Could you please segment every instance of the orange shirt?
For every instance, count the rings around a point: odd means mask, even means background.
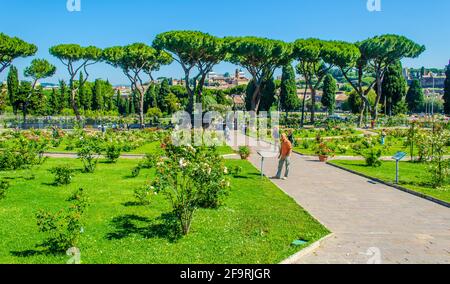
[[[281,146],[281,155],[283,158],[289,156],[291,153],[292,149],[292,145],[290,141],[286,140],[287,141],[282,141]]]

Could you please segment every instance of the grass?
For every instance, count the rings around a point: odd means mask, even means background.
[[[432,177],[429,172],[428,165],[423,163],[401,162],[400,167],[399,184],[404,187],[414,191],[419,192],[446,202],[450,202],[450,183],[439,189],[435,189],[429,184]],[[375,168],[366,166],[364,161],[354,161],[333,160],[330,163],[373,177],[392,183],[395,179],[396,166],[395,162],[383,161],[381,167]]]
[[[242,264],[277,263],[303,248],[291,246],[291,242],[296,239],[305,239],[310,244],[328,234],[328,230],[316,221],[290,198],[268,180],[261,180],[258,171],[246,161],[225,161],[229,167],[239,166],[243,168],[242,176],[231,180],[232,190],[224,206],[217,210],[207,210],[201,209],[196,212],[190,235],[174,241],[159,217],[170,211],[169,203],[163,195],[155,196],[150,206],[135,206],[133,193],[134,189],[142,185],[154,176],[152,170],[143,170],[138,178],[130,178],[131,169],[137,165],[138,160],[120,159],[117,164],[99,163],[96,172],[92,174],[77,173],[72,184],[64,187],[52,186],[53,176],[47,171],[52,167],[66,163],[78,169],[82,168],[81,161],[73,159],[50,159],[39,168],[34,169],[0,173],[0,177],[10,181],[11,187],[7,193],[6,199],[0,200],[0,263],[49,263],[64,264],[69,258],[65,255],[50,255],[43,252],[36,246],[43,241],[43,235],[38,232],[35,215],[39,208],[54,212],[67,206],[66,198],[77,188],[83,188],[89,196],[91,204],[86,213],[84,231],[79,246],[83,263],[92,264],[129,263],[231,264]],[[36,179],[29,179],[34,175]]]

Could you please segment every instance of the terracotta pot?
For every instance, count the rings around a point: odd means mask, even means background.
[[[242,160],[248,160],[249,156],[250,155],[240,155]]]
[[[320,162],[326,162],[328,160],[328,156],[323,155],[319,155],[319,158]]]

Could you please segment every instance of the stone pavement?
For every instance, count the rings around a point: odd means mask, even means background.
[[[426,263],[450,263],[450,209],[384,185],[376,183],[361,177],[319,162],[313,157],[304,157],[296,154],[292,156],[291,175],[287,181],[274,180],[275,184],[292,197],[306,210],[335,234],[326,239],[318,249],[300,259],[298,263],[337,263],[341,264],[354,263],[403,263],[407,264]],[[250,138],[240,134],[235,134],[235,145],[252,144],[254,150],[267,149],[271,147],[265,141],[256,146],[256,139]],[[274,158],[265,160],[265,173],[269,176],[275,175],[277,162]],[[258,169],[260,166],[260,158],[254,152],[250,160]]]

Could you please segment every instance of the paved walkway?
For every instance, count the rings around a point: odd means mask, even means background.
[[[450,209],[392,188],[373,182],[361,177],[318,162],[317,158],[300,156],[295,153],[292,158],[291,177],[286,181],[277,180],[273,182],[292,197],[311,214],[335,234],[331,237],[325,240],[319,249],[314,252],[303,257],[298,263],[367,263],[371,258],[376,257],[379,251],[381,263],[450,263]],[[237,134],[235,139],[238,145],[251,144],[255,150],[269,148],[268,144],[263,142],[256,146],[256,139]],[[269,177],[275,174],[277,160],[268,158],[265,163],[265,172]],[[253,154],[249,160],[256,166],[260,168],[260,160],[258,155]]]

